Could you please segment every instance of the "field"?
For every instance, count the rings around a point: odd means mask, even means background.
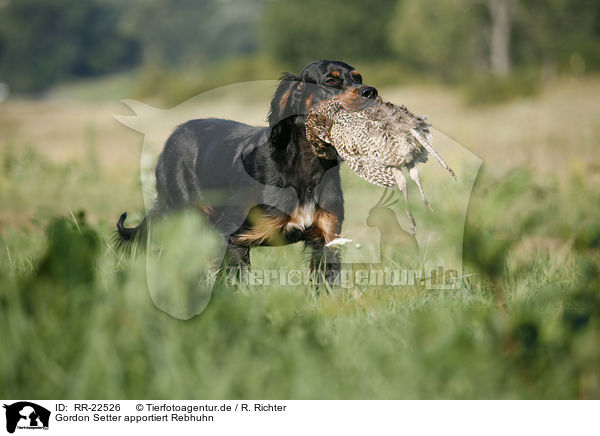
[[[434,291],[418,284],[408,286],[362,285],[315,289],[309,286],[243,286],[214,293],[207,308],[198,316],[185,322],[156,309],[146,286],[144,255],[128,256],[115,251],[110,241],[117,216],[127,209],[132,224],[145,212],[139,168],[144,137],[114,120],[112,114],[132,115],[119,101],[90,91],[80,100],[81,89],[62,90],[41,101],[8,101],[0,104],[0,356],[0,392],[3,398],[164,398],[414,399],[600,398],[600,102],[600,77],[560,79],[534,97],[488,106],[467,106],[455,90],[431,85],[380,89],[383,96],[428,116],[438,130],[483,160],[469,201],[464,232],[462,289]],[[364,204],[373,205],[376,191],[345,170],[342,176],[346,195],[347,222],[343,234],[352,238],[363,229]],[[260,94],[242,103],[226,98],[198,104],[200,114],[213,109],[216,115],[260,123],[264,119],[269,95]],[[251,257],[256,268],[273,269],[306,265],[300,246],[255,249]],[[465,212],[437,190],[436,167],[424,179],[439,221]],[[412,191],[410,204],[419,219],[422,207]],[[158,143],[175,124],[164,123],[154,142]],[[175,281],[179,273],[177,264],[169,271]],[[393,208],[401,223],[402,210],[397,203]],[[398,255],[407,251],[399,242]]]

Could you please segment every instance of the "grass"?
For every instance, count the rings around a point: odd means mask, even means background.
[[[544,139],[531,144],[528,130],[505,132],[507,122],[525,112],[563,114],[552,99],[576,85],[568,83],[535,99],[476,111],[456,105],[457,125],[486,124],[493,142],[493,151],[479,144],[484,163],[469,204],[463,250],[466,269],[461,291],[433,291],[420,286],[373,286],[333,287],[329,292],[301,286],[241,286],[237,290],[219,289],[201,315],[184,322],[156,309],[147,288],[144,256],[122,256],[109,245],[114,222],[122,210],[130,210],[134,222],[143,210],[136,153],[125,148],[139,140],[109,126],[89,124],[79,105],[73,111],[75,122],[44,126],[43,106],[53,102],[38,102],[35,107],[50,142],[43,143],[24,115],[28,102],[16,102],[0,115],[0,125],[11,117],[21,123],[3,143],[0,156],[0,321],[0,395],[5,398],[549,398],[600,398],[600,190],[592,162],[599,162],[596,148],[590,148],[600,127],[592,112],[573,121],[586,129],[580,142],[569,136],[552,137],[573,155],[557,173],[554,161],[540,169],[524,161],[499,158],[490,166],[490,156],[499,157],[495,144],[504,145],[508,155],[529,143],[531,155],[542,154],[548,146]],[[300,246],[255,249],[252,260],[256,268],[296,267],[304,263]],[[345,172],[345,191],[360,193],[346,200],[348,235],[362,228],[361,197],[372,199],[371,188]],[[389,91],[406,101],[434,102],[438,91],[417,88]],[[596,106],[593,93],[582,92],[596,85],[594,79],[573,95],[573,111]],[[440,106],[431,105],[430,119],[449,125],[451,116],[442,114],[454,97],[439,91]],[[430,177],[424,180],[434,207],[443,207]],[[539,137],[549,138],[555,126],[540,123]],[[583,166],[578,164],[578,152],[590,157]],[[94,121],[99,109],[95,104],[87,114]],[[416,195],[410,199],[416,213],[420,209]],[[176,279],[183,268],[166,269]],[[120,146],[123,150],[122,160],[112,156]]]
[[[473,105],[494,104],[501,102],[506,102],[519,97],[530,97],[538,94],[541,83],[541,73],[535,71],[513,72],[509,77],[496,77],[492,75],[486,75],[482,74],[463,81],[464,95],[466,102]]]

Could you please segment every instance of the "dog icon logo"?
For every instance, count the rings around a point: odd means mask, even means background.
[[[22,401],[7,405],[2,405],[6,410],[6,428],[9,433],[14,433],[16,429],[48,429],[51,412],[43,407],[31,402]]]

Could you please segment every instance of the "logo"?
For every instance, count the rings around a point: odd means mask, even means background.
[[[7,405],[2,405],[6,410],[6,428],[9,433],[14,433],[15,429],[48,429],[50,416],[51,412],[45,408],[31,402],[22,401]]]

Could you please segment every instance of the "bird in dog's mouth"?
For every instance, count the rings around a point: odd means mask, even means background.
[[[414,220],[408,208],[407,182],[402,170],[405,169],[417,186],[425,206],[432,210],[424,193],[416,164],[426,162],[430,153],[455,179],[455,173],[444,161],[432,146],[431,125],[423,118],[412,113],[404,105],[397,106],[378,97],[374,100],[361,97],[361,86],[355,86],[347,89],[342,93],[314,105],[308,113],[306,124],[306,135],[311,144],[316,155],[328,159],[336,159],[336,154],[346,162],[351,169],[362,178],[375,185],[393,188],[398,187],[403,193],[410,228],[414,236],[416,230]]]

